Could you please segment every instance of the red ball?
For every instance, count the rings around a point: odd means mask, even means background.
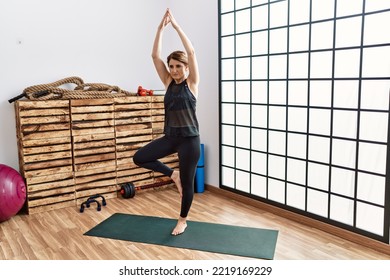
[[[0,164],[0,222],[6,221],[15,215],[20,211],[24,204],[26,200],[26,185],[24,180],[22,176],[14,169],[4,164]]]

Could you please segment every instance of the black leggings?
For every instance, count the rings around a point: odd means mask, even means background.
[[[180,216],[184,218],[187,217],[189,211],[192,203],[194,192],[194,183],[196,168],[200,155],[200,140],[199,136],[191,137],[174,137],[164,136],[147,144],[136,152],[133,158],[134,163],[140,166],[163,174],[170,177],[174,170],[157,160],[177,152],[179,160],[180,176],[181,184],[183,189],[182,194],[181,209]]]

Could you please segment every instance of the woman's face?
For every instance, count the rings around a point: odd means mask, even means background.
[[[187,72],[188,70],[188,66],[187,66],[183,63],[179,61],[174,59],[170,59],[169,64],[169,71],[172,78],[177,82],[182,82],[186,77]]]

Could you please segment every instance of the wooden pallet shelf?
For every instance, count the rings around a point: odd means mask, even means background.
[[[163,96],[154,96],[136,97],[132,96],[103,99],[57,100],[41,101],[20,100],[15,102],[15,108],[19,154],[20,171],[27,184],[27,210],[30,214],[64,207],[80,205],[87,198],[92,195],[99,194],[107,198],[117,197],[121,183],[132,182],[137,186],[170,179],[134,165],[132,158],[137,150],[152,140],[162,135],[164,122],[164,111]],[[178,168],[177,154],[162,160],[173,168]]]

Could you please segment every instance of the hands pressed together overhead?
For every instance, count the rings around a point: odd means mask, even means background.
[[[178,25],[169,8],[168,8],[165,13],[161,23],[160,26],[162,28],[166,27],[169,23],[171,23],[174,29],[175,27],[175,30],[178,26]]]

